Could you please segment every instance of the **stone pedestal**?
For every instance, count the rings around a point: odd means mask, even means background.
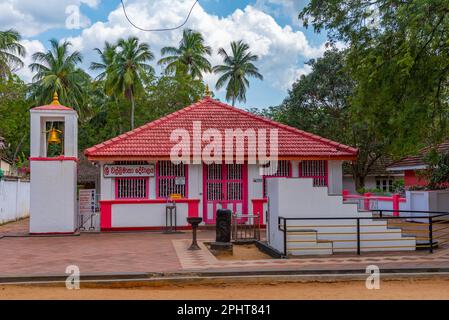
[[[216,242],[211,243],[210,246],[211,251],[215,254],[232,254],[233,250],[233,246],[231,242],[231,224],[232,212],[229,210],[218,209],[216,215]]]

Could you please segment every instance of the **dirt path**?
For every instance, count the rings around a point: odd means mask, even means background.
[[[220,299],[342,299],[449,299],[449,280],[415,280],[383,281],[379,290],[367,290],[363,281],[324,283],[295,283],[252,285],[243,284],[220,286],[186,286],[123,288],[116,289],[110,288],[82,288],[78,290],[68,290],[62,287],[39,287],[4,285],[0,286],[0,299],[177,299],[181,300],[188,299],[210,299],[216,297]]]

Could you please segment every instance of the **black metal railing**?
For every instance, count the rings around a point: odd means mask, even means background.
[[[344,242],[351,243],[356,243],[356,247],[345,247],[341,245],[337,250],[340,252],[356,252],[359,256],[364,249],[374,251],[401,249],[415,250],[418,249],[426,249],[433,254],[434,248],[446,245],[449,241],[449,212],[425,211],[393,210],[373,210],[371,217],[312,217],[294,218],[278,217],[278,229],[283,232],[283,247],[284,255],[288,256],[289,250],[288,245],[289,241],[288,236],[294,233],[299,234],[306,230],[316,232],[317,240],[321,242],[327,241],[332,243],[333,248],[337,245]],[[365,245],[366,242],[380,243],[390,241],[408,240],[409,239],[415,239],[415,247],[405,246],[381,246],[383,245],[371,246]],[[376,224],[362,224],[366,220],[379,221],[386,221],[386,231],[369,231],[369,227],[382,227],[382,225]],[[387,237],[374,237],[374,239],[369,239],[370,235],[379,234],[392,235],[392,229],[398,229],[401,237],[394,239]],[[311,240],[293,240],[292,242],[299,243],[311,242]],[[340,222],[343,220],[348,223],[336,223],[336,220]]]
[[[260,240],[260,214],[245,214],[247,215],[239,214],[232,214],[232,239],[235,241],[249,241]]]

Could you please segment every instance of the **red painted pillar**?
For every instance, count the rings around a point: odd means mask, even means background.
[[[100,201],[100,226],[101,230],[107,230],[111,228],[112,226],[111,213],[112,215],[112,204],[108,202],[104,202]]]
[[[199,201],[189,201],[188,204],[188,217],[199,217]]]
[[[369,211],[370,209],[370,202],[371,192],[370,194],[369,192],[364,194],[364,209]]]
[[[399,216],[400,205],[399,204],[400,196],[399,194],[395,194],[392,196],[393,202],[393,215],[395,216]]]
[[[343,201],[346,201],[347,200],[347,196],[350,194],[349,191],[350,190],[344,189],[342,193],[343,199]]]
[[[264,224],[263,214],[264,212],[264,204],[265,200],[261,199],[254,199],[252,200],[253,208],[253,214],[259,214],[260,220],[260,224]]]

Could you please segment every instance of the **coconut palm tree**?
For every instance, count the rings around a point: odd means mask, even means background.
[[[173,73],[186,72],[191,75],[193,79],[202,79],[203,72],[212,72],[212,67],[206,56],[210,56],[212,52],[211,47],[204,44],[204,39],[201,33],[189,29],[183,30],[183,36],[178,48],[174,47],[165,47],[161,49],[162,56],[169,55],[159,60],[158,65],[166,65],[166,73]]]
[[[119,39],[117,43],[117,54],[110,71],[111,75],[111,86],[116,94],[122,95],[131,101],[131,130],[134,126],[135,98],[144,92],[143,83],[143,79],[145,75],[151,72],[155,72],[152,66],[146,63],[154,59],[154,55],[151,51],[149,45],[145,43],[139,43],[138,37],[130,37],[127,39]]]
[[[117,46],[106,41],[105,45],[103,50],[97,48],[93,49],[100,55],[101,62],[92,62],[90,68],[91,70],[96,71],[101,71],[95,79],[99,81],[105,80],[107,76],[109,71],[113,65],[116,54],[116,50]]]
[[[0,79],[9,76],[13,71],[24,66],[22,59],[26,53],[24,46],[20,44],[21,37],[19,33],[12,29],[4,31],[0,31]]]
[[[221,75],[216,84],[216,88],[219,89],[226,85],[226,101],[232,101],[233,106],[235,105],[235,101],[246,102],[246,91],[249,86],[248,76],[263,80],[263,76],[259,72],[258,68],[252,63],[258,60],[258,56],[252,54],[249,50],[249,45],[241,41],[231,43],[232,56],[228,55],[225,49],[220,48],[218,52],[223,58],[224,62],[224,65],[218,65],[213,68],[214,72]]]
[[[117,54],[117,45],[109,43],[106,40],[103,50],[97,48],[93,49],[100,55],[101,62],[92,62],[90,66],[90,70],[94,71],[98,71],[100,72],[95,79],[95,80],[100,82],[104,81],[104,89],[105,93],[109,95],[113,95],[111,81],[111,73],[114,66],[115,61]]]
[[[91,78],[82,70],[78,66],[82,61],[82,55],[77,51],[69,52],[70,42],[66,41],[60,44],[56,39],[50,39],[50,49],[45,52],[37,52],[33,54],[32,58],[34,62],[29,66],[32,71],[37,73],[33,76],[32,94],[37,104],[43,104],[48,103],[52,99],[54,92],[57,92],[61,101],[66,104],[76,108],[80,111],[82,106],[84,106],[84,89]]]

